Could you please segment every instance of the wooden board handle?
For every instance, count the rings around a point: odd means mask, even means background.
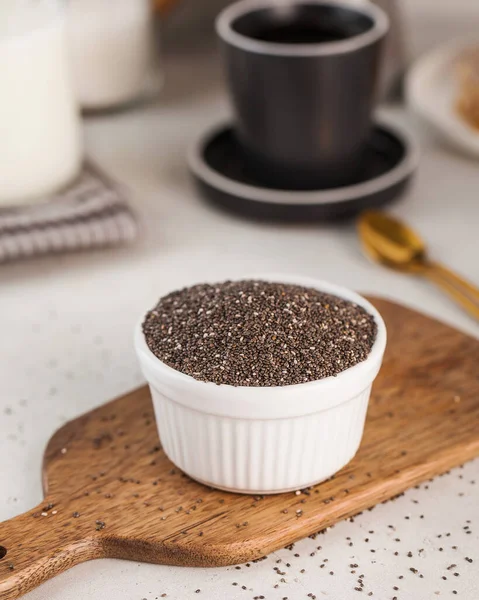
[[[53,576],[75,565],[104,555],[100,536],[96,529],[95,522],[91,523],[76,516],[65,503],[59,503],[52,499],[46,499],[43,503],[33,510],[0,524],[0,600],[14,600]]]

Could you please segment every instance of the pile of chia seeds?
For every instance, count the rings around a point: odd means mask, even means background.
[[[237,386],[283,386],[313,381],[336,375],[366,359],[376,338],[377,327],[373,317],[360,306],[335,296],[302,286],[256,281],[229,281],[215,285],[203,284],[176,291],[160,299],[156,307],[147,314],[143,324],[143,330],[148,347],[162,361],[171,367],[200,381]]]

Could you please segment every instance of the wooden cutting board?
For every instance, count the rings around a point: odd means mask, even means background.
[[[397,494],[414,485],[479,455],[479,342],[443,324],[385,300],[373,299],[388,326],[389,342],[384,364],[373,390],[363,442],[355,459],[331,480],[297,495],[290,493],[266,497],[245,496],[212,490],[191,480],[172,465],[161,450],[148,389],[141,388],[71,422],[55,433],[45,452],[43,471],[45,501],[35,509],[0,525],[0,599],[13,599],[66,569],[89,559],[111,557],[173,565],[220,566],[256,559]]]

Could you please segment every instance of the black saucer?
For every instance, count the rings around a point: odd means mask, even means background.
[[[391,201],[403,192],[416,168],[418,161],[418,151],[416,145],[407,133],[395,126],[379,121],[374,127],[364,157],[364,167],[357,182],[341,187],[305,190],[288,190],[262,183],[257,173],[253,174],[244,159],[243,151],[236,139],[232,125],[225,124],[208,131],[199,138],[192,147],[188,156],[190,170],[206,198],[227,209],[250,216],[291,220],[325,219],[350,215],[367,208],[377,207]]]

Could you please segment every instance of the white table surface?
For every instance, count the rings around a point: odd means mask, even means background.
[[[185,168],[184,151],[196,133],[228,112],[215,59],[204,53],[185,50],[168,60],[169,81],[160,103],[133,112],[90,120],[87,125],[88,150],[116,177],[128,184],[144,229],[139,244],[125,249],[48,259],[5,267],[0,270],[0,385],[0,520],[9,518],[41,502],[41,463],[43,450],[52,432],[66,421],[143,383],[132,349],[132,328],[137,319],[164,292],[191,282],[275,271],[310,275],[399,300],[477,336],[479,328],[451,302],[423,281],[391,273],[367,262],[361,254],[353,224],[261,225],[222,214],[200,201]],[[466,600],[479,599],[479,459],[348,522],[343,522],[316,538],[298,542],[293,551],[281,550],[249,568],[189,569],[104,560],[82,565],[54,579],[28,595],[29,600],[72,600],[95,598],[122,600],[153,600],[166,593],[168,598],[251,599],[262,594],[267,600],[321,598],[352,600],[361,597],[355,589],[357,575],[364,574],[365,591],[382,600],[422,600],[457,597]],[[389,115],[413,129],[424,149],[420,169],[412,190],[390,209],[417,227],[428,241],[433,255],[479,283],[477,228],[479,221],[479,165],[445,147],[401,109],[387,109]],[[422,6],[410,32],[415,52],[453,34],[470,31],[479,24],[479,11],[461,20],[451,12],[442,23]],[[272,569],[280,559],[285,581]],[[355,576],[349,564],[358,563]],[[413,11],[412,0],[405,4]]]

